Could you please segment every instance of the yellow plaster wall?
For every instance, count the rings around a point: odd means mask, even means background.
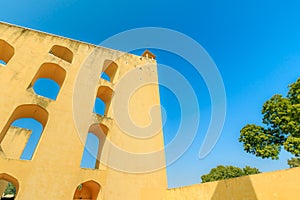
[[[148,140],[140,140],[130,137],[115,123],[113,113],[110,107],[106,117],[99,117],[92,113],[92,109],[98,87],[102,85],[108,85],[113,89],[120,79],[129,71],[134,69],[138,66],[149,63],[154,64],[151,76],[157,80],[156,62],[153,60],[113,50],[92,45],[4,23],[0,23],[0,37],[14,47],[15,53],[6,66],[0,66],[0,89],[1,93],[0,102],[1,113],[0,118],[0,141],[5,137],[4,127],[8,126],[7,122],[13,112],[18,106],[26,104],[35,104],[40,106],[48,112],[48,119],[39,142],[32,159],[28,161],[6,158],[1,151],[0,164],[0,175],[5,173],[9,176],[16,178],[19,184],[19,189],[15,200],[40,199],[72,199],[78,184],[92,180],[100,184],[101,188],[97,199],[125,199],[136,200],[140,199],[142,187],[156,187],[163,191],[167,188],[166,177],[166,172],[164,168],[158,171],[139,174],[128,173],[102,165],[97,169],[81,169],[80,165],[86,136],[90,125],[101,122],[109,128],[108,139],[116,145],[126,149],[128,147],[135,153],[147,152],[156,148],[163,148],[163,138],[161,130],[153,137]],[[89,91],[82,91],[80,98],[87,106],[79,107],[78,113],[88,114],[90,116],[81,120],[75,127],[73,108],[75,87],[86,84],[83,80],[89,80],[91,74],[98,73],[90,70],[85,77],[79,76],[81,66],[87,58],[94,50],[99,58],[97,62],[100,73],[104,60],[113,59],[118,55],[123,55],[115,61],[119,67],[113,83],[108,83],[102,80],[88,89],[94,96],[85,96]],[[41,65],[46,62],[56,63],[66,70],[66,77],[55,101],[44,98],[35,94],[31,87],[31,83]],[[156,85],[141,91],[145,98],[141,101],[133,100],[137,106],[130,111],[134,116],[147,109],[150,104],[159,104],[158,86]],[[74,53],[72,63],[67,62],[49,53],[50,49],[55,45],[65,46]],[[117,154],[105,147],[106,156],[109,162],[128,162],[119,158]],[[164,154],[160,154],[157,160],[161,163],[165,162]],[[156,119],[161,120],[160,113],[156,112]],[[78,135],[77,129],[82,130],[83,135]],[[135,76],[136,80],[142,77]],[[131,163],[135,166],[140,163]]]
[[[220,181],[206,183],[179,188],[171,189],[167,190],[165,195],[164,200],[180,200],[184,199],[195,200],[296,200],[300,199],[300,168],[295,168],[291,169],[277,171],[242,177]]]

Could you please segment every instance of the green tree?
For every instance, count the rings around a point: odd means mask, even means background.
[[[264,103],[262,111],[263,118],[262,123],[263,121],[264,126],[260,126],[253,124],[249,124],[244,127],[240,132],[240,136],[239,141],[243,143],[244,149],[247,152],[255,155],[259,157],[266,158],[278,159],[282,147],[289,152],[296,156],[300,156],[300,78],[294,83],[289,86],[289,91],[286,97],[276,94],[269,100]]]
[[[15,186],[11,183],[9,182],[5,191],[4,190],[4,195],[10,194],[15,195],[16,194],[16,190]]]
[[[245,166],[243,169],[244,176],[245,175],[249,175],[261,173],[259,170],[260,169],[249,167],[251,166]]]
[[[290,167],[291,168],[296,167],[300,167],[300,158],[293,158],[288,160],[288,164]]]
[[[261,173],[260,172],[257,168],[254,168],[247,166],[242,169],[238,167],[230,166],[224,166],[220,165],[215,168],[211,169],[211,171],[207,174],[201,176],[202,182],[202,183],[215,181],[238,177],[248,175]]]

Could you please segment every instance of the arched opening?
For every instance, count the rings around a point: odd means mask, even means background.
[[[7,174],[3,173],[4,174],[0,174],[0,196],[1,200],[6,200],[11,199],[11,200],[15,199],[16,196],[18,192],[19,188],[19,184],[17,180],[13,177]]]
[[[1,39],[0,40],[0,64],[4,66],[7,65],[7,64],[13,56],[15,51],[13,46],[11,45],[5,41]]]
[[[56,64],[52,63],[43,63],[36,74],[30,84],[30,86],[33,86],[33,91],[34,89],[35,93],[44,97],[56,100],[57,96],[64,81],[66,76],[66,72],[63,68]]]
[[[109,76],[104,72],[102,72],[100,76],[100,78],[104,79],[105,80],[110,82],[111,81]]]
[[[34,153],[39,142],[41,134],[46,125],[48,118],[48,112],[40,106],[32,104],[25,105],[18,106],[14,111],[3,129],[0,134],[0,143],[2,150],[4,154],[7,158],[29,160],[31,160]]]
[[[86,140],[85,146],[82,158],[80,167],[83,168],[96,169],[97,153],[98,155],[99,145],[99,138],[95,135],[92,133],[88,133]]]
[[[118,65],[114,62],[110,60],[105,60],[104,62],[103,69],[101,74],[101,78],[102,78],[113,83],[118,67]]]
[[[106,106],[104,102],[99,98],[97,97],[95,101],[94,107],[94,111],[93,112],[99,115],[104,116],[105,112],[105,108]]]
[[[80,167],[82,168],[99,169],[100,161],[101,156],[104,144],[105,144],[106,138],[108,131],[108,127],[102,124],[93,124],[89,129],[83,153]]]
[[[60,86],[54,81],[50,79],[44,78],[39,78],[35,83],[33,87],[34,92],[39,95],[53,100],[57,100],[56,99],[60,90]]]
[[[66,47],[58,45],[54,45],[49,52],[49,53],[54,55],[55,56],[64,60],[67,62],[72,63],[73,57],[73,52],[69,49]]]
[[[73,198],[73,200],[78,200],[82,199],[87,200],[96,200],[97,198],[101,187],[100,186],[98,183],[92,180],[91,180],[78,185],[75,191]]]
[[[106,116],[110,105],[113,93],[113,90],[110,88],[106,86],[100,86],[98,89],[96,98],[94,106],[94,112],[102,116]]]

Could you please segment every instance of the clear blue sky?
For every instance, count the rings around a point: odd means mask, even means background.
[[[219,141],[211,153],[205,159],[199,160],[198,155],[210,115],[208,91],[200,75],[195,75],[191,66],[183,60],[165,52],[156,51],[158,62],[170,65],[188,78],[203,103],[200,105],[203,128],[199,132],[192,146],[178,161],[168,168],[168,175],[169,187],[188,185],[200,182],[200,176],[219,164],[241,166],[250,165],[265,171],[287,168],[286,160],[292,156],[283,152],[280,160],[275,161],[257,158],[244,152],[242,148],[242,144],[238,143],[239,130],[247,123],[261,123],[261,105],[275,93],[286,94],[288,84],[294,82],[300,75],[300,2],[295,0],[287,1],[272,0],[260,1],[242,1],[238,0],[222,1],[215,0],[209,1],[196,0],[174,1],[157,0],[147,1],[109,1],[49,0],[39,1],[35,0],[21,1],[1,1],[0,21],[11,23],[79,40],[91,43],[98,44],[110,36],[129,29],[148,26],[170,28],[181,32],[193,38],[203,46],[214,60],[223,78],[226,89],[228,106],[225,126]],[[167,125],[164,130],[166,142],[172,137],[178,126],[178,104],[175,99],[167,90],[161,89],[161,100],[168,114]],[[159,74],[160,81],[167,75]]]

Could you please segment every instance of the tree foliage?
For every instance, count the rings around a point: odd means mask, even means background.
[[[300,158],[293,158],[288,160],[288,165],[291,167],[289,168],[300,167]]]
[[[278,159],[282,147],[289,152],[296,156],[300,156],[300,78],[294,83],[289,86],[289,91],[286,97],[276,94],[269,100],[264,103],[262,111],[263,118],[262,121],[265,126],[260,126],[253,124],[249,124],[244,127],[240,132],[240,136],[239,141],[243,143],[244,149],[247,152],[263,158],[267,158]]]
[[[238,167],[230,166],[224,166],[220,165],[215,168],[211,169],[211,171],[207,174],[201,176],[202,182],[202,183],[215,181],[238,177],[248,175],[261,173],[260,172],[257,168],[254,168],[247,166],[242,169]]]
[[[4,190],[4,195],[11,194],[11,195],[15,195],[16,194],[16,190],[15,186],[11,183],[9,182],[5,191]]]

